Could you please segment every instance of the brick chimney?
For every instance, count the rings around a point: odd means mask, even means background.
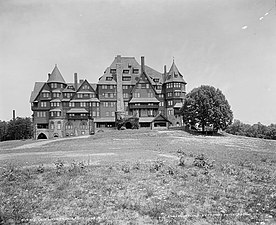
[[[145,61],[144,56],[141,56],[141,73],[145,72]]]
[[[124,112],[124,102],[123,97],[122,80],[122,69],[123,71],[122,64],[122,60],[120,55],[117,55],[116,60],[116,69],[117,85],[117,112]]]
[[[77,73],[74,73],[74,87],[76,91],[78,87],[77,88],[78,83],[78,80]]]
[[[167,74],[166,65],[164,65],[164,71],[163,78],[163,82],[165,82]]]

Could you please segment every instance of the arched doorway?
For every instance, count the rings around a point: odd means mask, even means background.
[[[47,137],[44,133],[40,133],[37,138],[38,139],[47,139]]]

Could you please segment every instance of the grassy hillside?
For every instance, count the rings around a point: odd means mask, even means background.
[[[0,182],[0,221],[4,224],[24,223],[29,224],[261,224],[275,224],[276,220],[276,142],[227,135],[214,137],[194,136],[181,131],[153,131],[140,129],[133,131],[106,131],[87,138],[52,141],[35,141],[0,143],[0,162],[2,166]]]

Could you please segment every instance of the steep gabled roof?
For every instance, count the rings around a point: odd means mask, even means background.
[[[184,79],[183,76],[179,71],[176,65],[175,64],[174,59],[171,67],[166,77],[165,83],[174,82],[179,82],[187,84],[186,83]]]
[[[117,55],[109,67],[107,67],[102,77],[99,78],[99,80],[98,84],[116,84],[116,80],[112,79],[110,80],[106,80],[107,77],[113,77],[113,74],[109,72],[112,69],[116,69],[116,65],[119,61],[118,62],[119,58],[122,65],[122,69],[125,70],[130,70],[129,74],[123,74],[123,77],[128,76],[132,78],[128,81],[124,81],[123,79],[123,85],[135,85],[137,82],[141,74],[141,68],[140,64],[136,61],[135,57],[118,57]],[[162,74],[159,72],[151,68],[152,67],[145,66],[145,71],[148,76],[149,76],[149,80],[152,85],[158,85],[162,84],[163,79],[162,78]],[[133,73],[132,69],[137,69],[140,71],[137,73]],[[159,79],[159,82],[154,82],[153,79]]]
[[[34,102],[40,92],[43,87],[45,83],[46,82],[35,82],[34,88],[31,94],[30,99],[30,103]]]
[[[52,72],[49,76],[48,81],[47,79],[47,83],[57,82],[58,83],[64,83],[64,84],[66,83],[57,66],[56,64]]]
[[[171,124],[173,123],[161,113],[160,113],[151,121],[153,122],[160,121],[158,122],[163,121],[161,122],[165,121],[163,122],[169,122]]]

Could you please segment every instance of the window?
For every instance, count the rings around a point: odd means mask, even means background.
[[[109,93],[109,97],[112,98],[114,98],[114,93]]]
[[[108,98],[108,93],[105,93],[103,94],[105,98]]]
[[[89,86],[86,84],[82,86],[82,89],[86,90],[89,89]]]
[[[114,85],[109,85],[109,88],[112,89],[114,88]]]
[[[129,70],[123,70],[123,74],[128,74],[129,72]]]
[[[129,94],[127,93],[123,93],[123,98],[129,98]]]
[[[112,111],[111,114],[111,116],[115,116],[115,112]]]
[[[75,103],[73,102],[69,102],[69,107],[75,107]]]
[[[108,102],[103,102],[103,107],[108,107],[108,105],[109,107]]]
[[[160,102],[159,105],[160,106],[164,106],[164,102]]]
[[[56,112],[56,116],[59,117],[61,116],[61,112]]]
[[[113,78],[111,77],[106,77],[106,81],[112,81]]]
[[[167,95],[168,97],[172,97],[172,92],[168,92]]]
[[[128,107],[128,102],[124,102],[124,106],[127,107]]]
[[[154,78],[153,81],[157,83],[158,81],[159,83],[159,79],[158,78]]]
[[[148,106],[153,106],[153,103],[148,103]]]
[[[94,110],[92,113],[93,118],[94,117],[96,117],[96,112]]]
[[[168,100],[168,105],[171,106],[173,105],[173,101],[171,99],[169,102]]]
[[[127,76],[128,77],[123,77],[122,80],[125,81],[131,81],[131,77]]]
[[[86,107],[86,103],[84,102],[80,102],[80,107]]]
[[[148,111],[148,116],[153,116],[154,114],[153,115],[153,110],[151,109],[149,110]]]
[[[116,73],[116,69],[110,69],[110,73],[112,74]]]
[[[146,88],[149,88],[149,84],[146,84]]]
[[[39,117],[46,117],[46,112],[42,111],[38,111],[37,113],[36,111],[36,116]]]
[[[99,112],[97,112],[96,115],[98,118],[100,116]]]
[[[96,107],[96,103],[94,102],[92,102],[92,106],[95,107]]]
[[[54,124],[53,120],[50,124],[50,129],[53,130],[54,130]]]
[[[174,93],[176,97],[180,97],[181,92],[176,92]]]
[[[59,98],[60,97],[60,93],[53,93],[53,98]]]
[[[50,97],[49,93],[47,92],[43,92],[42,95],[43,98],[47,98]]]
[[[87,115],[83,113],[80,114],[81,117],[85,117]]]
[[[149,99],[150,98],[154,97],[152,92],[149,92],[148,95]]]
[[[51,85],[51,88],[57,88],[57,83],[51,83],[50,87]]]
[[[138,74],[139,73],[139,69],[137,69],[133,68],[133,72],[134,74]]]
[[[41,107],[47,107],[47,102],[41,102]]]
[[[107,85],[102,85],[102,89],[107,89]]]
[[[57,129],[60,130],[61,128],[61,122],[59,120],[57,123]]]
[[[110,102],[110,107],[114,107],[115,106],[115,102]]]
[[[105,115],[108,116],[109,116],[109,112],[106,112]]]
[[[87,128],[87,123],[85,122],[81,122],[80,125],[80,129],[82,130],[86,130]]]
[[[123,85],[123,89],[128,89],[128,85]]]
[[[154,88],[157,90],[161,90],[162,89],[161,85],[158,85]]]
[[[138,92],[134,92],[134,97],[136,98],[140,98],[140,93]]]
[[[68,130],[72,130],[73,128],[73,126],[71,122],[67,122],[65,126],[65,129]]]
[[[60,102],[51,102],[51,107],[59,107],[60,106]]]
[[[168,115],[173,115],[173,110],[168,110]]]

